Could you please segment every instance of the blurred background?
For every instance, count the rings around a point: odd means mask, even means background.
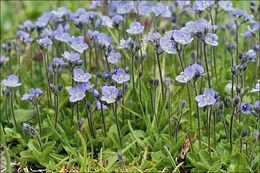
[[[83,8],[87,9],[87,8],[91,2],[89,1],[60,1],[62,0],[56,1],[47,1],[49,0],[43,1],[36,0],[34,1],[6,1],[0,0],[1,6],[1,18],[0,22],[1,28],[1,36],[0,40],[5,40],[9,38],[13,38],[16,34],[18,28],[18,24],[22,24],[26,20],[30,20],[34,23],[36,19],[42,15],[45,12],[53,10],[56,10],[58,7],[65,6],[73,12],[78,8],[82,7]]]

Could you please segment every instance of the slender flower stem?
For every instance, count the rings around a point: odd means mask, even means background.
[[[105,56],[105,58],[107,69],[110,73],[111,72],[110,69],[109,63],[107,58],[108,58],[106,54]]]
[[[35,106],[37,114],[39,126],[40,135],[42,135],[42,131],[41,122],[39,108],[38,103],[38,99],[35,104]]]
[[[215,125],[216,121],[215,123],[216,118],[215,120],[216,117],[215,116],[215,111],[213,111],[213,127],[214,141],[214,147],[216,150],[216,132]]]
[[[226,126],[225,121],[223,115],[223,110],[222,112],[221,110],[220,115],[224,128],[227,140],[229,141],[229,136],[228,135]]]
[[[101,109],[101,114],[103,126],[105,135],[107,137],[106,127],[105,124],[105,120],[103,112],[103,104],[101,100],[100,99]]]
[[[210,107],[209,119],[209,123],[207,124],[209,124],[208,129],[208,150],[210,158],[211,158],[211,154],[210,141],[210,137],[211,123],[211,117],[212,111],[212,107]]]
[[[180,112],[181,110],[181,114],[178,120],[175,130],[175,133],[176,137],[175,135],[176,139],[176,144],[177,142],[177,141],[178,135],[177,137],[178,133],[178,130],[180,123],[183,113],[183,109],[181,108]]]
[[[122,148],[123,146],[122,140],[121,136],[119,124],[118,120],[117,111],[117,102],[115,102],[114,105],[114,113],[116,125],[119,138],[120,142]]]
[[[30,66],[30,70],[31,80],[33,77],[33,63],[32,50],[32,44],[33,44],[31,41],[30,46],[30,61],[31,59]]]
[[[134,92],[135,92],[135,87],[134,74],[134,59],[135,53],[132,53],[131,62],[131,70],[132,76],[131,74],[132,79],[132,83]]]
[[[79,121],[80,123],[79,119],[80,121],[79,114],[79,104],[77,100],[76,104],[76,108],[77,118],[78,127],[78,131],[82,132],[81,131],[80,124]]]
[[[254,154],[256,149],[256,147],[258,143],[258,133],[255,140],[255,144],[253,150],[251,154],[249,165],[250,166],[251,166],[253,159]]]
[[[71,103],[72,116],[71,123],[72,126],[74,119],[74,104],[72,101]],[[73,74],[73,68],[71,65],[71,73],[72,83],[72,87],[74,87],[74,83]]]
[[[122,104],[125,105],[124,99],[125,93],[125,84],[124,82],[122,87],[123,87],[122,93],[123,91]],[[122,108],[122,113],[123,125],[125,121],[125,110],[126,109]]]
[[[240,154],[242,154],[242,137],[240,137]]]
[[[95,136],[92,124],[91,117],[91,112],[89,117],[87,106],[86,98],[84,98],[85,109],[86,111],[86,116],[89,126],[92,137],[95,138]]]
[[[38,141],[40,146],[41,152],[43,152],[43,147],[39,136],[36,132],[36,137]]]
[[[14,92],[12,88],[11,89],[11,110],[14,122],[15,128],[16,126],[16,130],[18,133],[18,128],[15,117],[14,110],[13,97],[13,93],[14,95],[13,91]]]
[[[207,59],[206,48],[206,44],[204,40],[204,56],[206,68],[208,81],[209,88],[211,88],[211,84],[209,72]]]
[[[49,81],[48,68],[46,60],[46,54],[48,54],[43,51],[43,55],[44,65],[45,70],[46,82],[46,89],[48,102],[49,108],[51,104],[50,103],[50,95],[49,90],[50,92],[49,87]]]
[[[156,88],[154,85],[154,91],[153,104],[153,110],[156,121],[157,125],[158,128],[159,126],[159,124],[157,116],[155,102],[156,104]]]
[[[230,147],[232,152],[232,132],[233,120],[235,108],[233,104],[232,107],[233,105],[232,110],[232,112],[230,122],[229,134],[230,140],[229,139],[230,142]]]
[[[22,82],[21,79],[21,49],[19,45],[17,49],[19,50],[17,50],[18,52],[18,59],[19,73],[19,81]],[[22,85],[19,86],[19,92],[21,96],[22,90],[21,92],[22,88],[21,87]]]
[[[189,108],[190,112],[189,110],[190,114],[190,127],[192,130],[192,109],[191,100],[191,96],[189,86],[187,82],[186,84],[188,95],[189,104]],[[181,56],[181,51],[177,49],[178,51],[177,50],[179,59],[181,65],[182,71],[183,73],[184,71],[184,69],[183,60]]]
[[[200,125],[200,121],[199,108],[197,103],[195,103],[196,105],[196,111],[197,115],[198,127],[199,141],[199,147],[201,150],[201,138]],[[195,80],[193,80],[195,96],[199,95],[198,94],[197,91],[196,84]]]
[[[164,90],[164,86],[162,74],[161,65],[160,64],[159,53],[158,52],[156,53],[157,57],[156,55],[157,59],[158,65],[160,77],[161,90],[162,94],[163,104],[164,106],[165,99]]]
[[[89,73],[91,73],[91,65],[92,51],[92,47],[90,47],[89,52]]]
[[[84,59],[84,68],[87,69],[87,61],[86,54],[86,50],[83,51]]]
[[[94,42],[95,55],[96,65],[96,70],[99,71],[98,57],[97,48],[95,41]]]
[[[171,104],[170,106],[171,102],[171,94],[169,90],[168,95],[168,125],[169,127],[168,126],[169,130],[170,139],[172,136],[171,121],[170,122],[171,114]]]
[[[238,31],[239,27],[237,25],[235,31],[236,47],[236,65],[238,65],[238,52],[239,48],[238,39]]]
[[[9,66],[10,74],[12,74],[12,63],[11,52],[11,48],[10,46],[8,50],[9,56]]]
[[[4,99],[5,112],[6,118],[8,123],[10,123],[8,116],[7,102],[8,98],[6,96]]]

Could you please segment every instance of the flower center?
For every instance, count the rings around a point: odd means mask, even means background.
[[[206,2],[205,4],[204,2],[204,6],[205,8],[209,6],[210,5]]]
[[[207,40],[210,44],[212,41],[209,37]]]
[[[168,47],[164,46],[163,49],[167,51],[168,51]]]
[[[124,78],[124,76],[122,75],[121,76],[120,74],[119,79],[121,82]]]
[[[210,99],[207,97],[205,98],[204,99],[205,102],[209,102]]]
[[[113,93],[111,96],[110,94],[110,99],[114,99],[115,97],[115,95]]]
[[[78,98],[81,97],[82,94],[81,93],[77,93],[76,95]]]
[[[77,49],[79,50],[80,49],[80,45],[76,46]]]
[[[185,76],[184,80],[187,81],[191,78],[189,76]]]
[[[182,38],[180,41],[183,45],[185,42]]]

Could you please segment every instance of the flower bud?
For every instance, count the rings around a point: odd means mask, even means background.
[[[154,80],[154,85],[157,86],[159,85],[159,80],[157,79]]]
[[[164,147],[166,150],[170,151],[170,149],[169,145],[165,144]]]
[[[240,87],[239,86],[238,84],[236,87],[237,94],[238,93],[242,92],[241,91]]]
[[[185,107],[186,103],[184,99],[183,99],[180,104],[180,108],[183,109]]]
[[[30,128],[29,124],[23,123],[23,127],[24,131],[29,131],[30,129]]]
[[[234,100],[234,106],[237,106],[238,105],[240,101],[240,97],[238,95]]]
[[[99,94],[98,90],[94,89],[93,91],[92,89],[92,93],[94,97],[99,98]]]
[[[126,67],[125,70],[126,73],[129,73],[129,67]]]
[[[8,97],[10,93],[9,90],[5,89],[7,88],[2,88],[2,93],[4,97]]]
[[[153,86],[154,82],[152,78],[150,78],[148,82],[148,84],[151,88]]]
[[[225,101],[230,105],[232,104],[232,102],[230,98],[231,97],[225,97]]]
[[[122,161],[123,161],[123,154],[120,152],[118,152],[117,155],[119,160]]]
[[[76,66],[81,66],[83,64],[83,60],[79,60],[76,62]]]
[[[105,79],[108,79],[110,76],[110,72],[106,71],[104,71],[102,75]]]
[[[245,130],[242,130],[241,136],[242,138],[246,136],[247,134],[247,129],[243,129]]]
[[[242,70],[243,68],[243,72],[245,72],[247,69],[248,68],[248,64],[244,64]]]
[[[61,91],[63,87],[63,84],[58,84],[58,91]]]
[[[219,108],[222,112],[224,108],[224,105],[222,101],[221,100],[219,104]]]
[[[243,56],[243,53],[241,52],[239,52],[238,57],[240,60]]]
[[[99,78],[101,78],[102,77],[100,73],[98,72],[96,72],[96,76]]]

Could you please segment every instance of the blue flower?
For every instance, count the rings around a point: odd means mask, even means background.
[[[178,82],[185,83],[186,83],[192,79],[195,74],[195,70],[192,66],[188,66],[184,71],[185,72],[183,72],[175,78]]]
[[[142,25],[138,22],[133,22],[130,24],[130,28],[125,31],[131,34],[136,35],[142,33],[144,29],[144,26],[140,26]]]
[[[87,43],[84,43],[83,40],[84,38],[81,36],[77,37],[73,37],[69,40],[71,45],[71,48],[80,53],[83,53],[88,47]]]
[[[121,15],[126,14],[132,12],[130,11],[134,8],[134,4],[131,0],[130,2],[126,3],[125,2],[119,3],[117,7],[116,8],[116,12],[119,14],[123,14]]]
[[[177,1],[178,7],[179,7],[181,11],[188,11],[186,10],[190,9],[191,3],[191,1],[178,1],[180,0]]]
[[[83,84],[80,84],[76,85],[76,87],[70,88],[69,87],[68,91],[70,95],[69,101],[72,102],[76,102],[82,100],[85,96],[85,90],[83,86],[81,85]]]
[[[129,45],[132,41],[132,39],[130,37],[126,40],[122,39],[121,41],[120,39],[120,45],[115,47],[118,49],[123,49],[129,46]]]
[[[58,66],[66,66],[69,64],[67,63],[66,63],[62,60],[64,59],[58,58],[54,58],[52,64],[56,65],[56,66],[60,65]]]
[[[42,46],[42,47],[46,47],[52,44],[52,41],[48,38],[43,38],[38,40],[37,39],[38,44]]]
[[[0,67],[3,63],[4,65],[5,60],[6,62],[6,57],[4,55],[0,55]]]
[[[31,36],[27,33],[23,31],[19,30],[17,33],[17,38],[18,38],[23,41],[26,42],[32,42],[33,40],[33,39],[29,37]]]
[[[213,105],[216,101],[215,97],[214,99],[215,93],[212,89],[206,89],[205,91],[204,89],[203,95],[199,95],[195,97],[195,99],[198,103],[199,108],[200,107],[203,107],[209,105]]]
[[[159,32],[155,32],[151,34],[147,34],[149,35],[145,38],[143,39],[142,40],[147,43],[148,42],[154,42],[158,40],[159,40],[160,36],[160,33]]]
[[[213,1],[204,1],[196,0],[193,4],[193,10],[195,11],[191,11],[196,13],[197,13],[197,12],[206,10],[208,8],[215,2]]]
[[[121,68],[117,70],[116,74],[114,74],[112,75],[112,79],[116,81],[116,82],[120,84],[126,82],[130,80],[130,75],[125,72],[122,68]]]
[[[83,82],[83,83],[79,85],[82,85],[82,88],[86,91],[91,90],[95,85],[96,84],[91,84],[88,80],[87,82]]]
[[[108,56],[107,58],[109,63],[116,64],[117,64],[119,59],[121,59],[121,54],[120,53],[116,53],[113,51],[111,51]],[[105,56],[104,59],[105,61]]]
[[[32,32],[34,28],[34,27],[33,23],[29,20],[26,20],[23,25],[18,25],[19,29],[22,30],[23,30],[27,32]]]
[[[36,89],[32,88],[31,87],[29,94],[27,93],[22,96],[21,101],[28,100],[32,100],[35,96],[37,98],[43,94],[43,91],[41,89],[37,88]]]
[[[109,27],[109,28],[113,28],[113,22],[110,17],[101,15],[100,17],[103,25]]]
[[[190,43],[193,39],[194,38],[190,38],[191,36],[189,32],[180,30],[176,30],[172,33],[174,34],[172,35],[174,39],[174,41],[182,45],[185,45]]]
[[[73,72],[74,76],[73,79],[78,82],[88,82],[91,77],[91,74],[87,73],[83,73],[85,72],[80,68],[76,69],[75,68]]]
[[[260,82],[259,82],[254,86],[256,87],[252,89],[251,92],[260,92]]]
[[[240,17],[244,15],[244,11],[238,8],[232,8],[234,9],[230,11],[230,14],[233,16],[238,18],[239,17]]]
[[[257,56],[256,52],[253,51],[255,50],[250,49],[250,50],[246,52],[245,56],[249,58],[248,59],[252,61],[253,62],[255,62],[255,60]]]
[[[101,98],[102,101],[106,101],[108,104],[113,103],[116,101],[119,93],[118,89],[113,86],[105,86],[101,88],[101,89],[103,96]]]
[[[161,37],[160,40],[160,45],[163,50],[167,53],[172,54],[176,54],[177,52],[174,48],[175,44],[173,40],[172,40],[167,37]]]
[[[218,46],[218,41],[217,43],[218,37],[216,34],[207,33],[205,36],[205,41],[208,45],[217,46]]]
[[[140,15],[143,16],[149,16],[152,10],[152,5],[150,1],[141,1],[138,5],[138,10]]]
[[[95,9],[100,6],[102,1],[92,1],[91,6],[90,4],[89,9]]]
[[[112,17],[112,20],[114,24],[118,25],[122,22],[124,21],[124,17],[120,15],[116,15]]]
[[[80,59],[80,55],[77,53],[70,53],[66,51],[65,50],[64,54],[61,55],[68,61],[72,61],[70,62],[76,61]]]
[[[248,115],[249,113],[250,115],[250,111],[251,107],[249,103],[247,102],[243,103],[241,103],[240,108],[241,112]]]
[[[100,110],[101,109],[101,105],[100,101],[96,100],[95,99],[95,104],[97,109]],[[107,110],[109,108],[104,104],[102,104],[102,106],[103,110]]]
[[[55,36],[54,38],[59,41],[63,42],[68,43],[71,38],[69,33],[60,33],[56,35]]]
[[[101,45],[102,46],[106,46],[106,47],[110,45],[111,45],[111,44],[113,41],[113,37],[110,36],[104,33],[98,33],[96,37],[96,39],[97,43]]]
[[[19,80],[17,76],[15,75],[10,75],[6,78],[8,79],[5,79],[2,81],[3,85],[7,86],[5,87],[9,87],[13,88],[21,85],[21,83],[19,83]]]
[[[218,3],[221,8],[225,11],[229,11],[233,10],[233,3],[230,1],[219,1]]]
[[[158,16],[165,12],[165,7],[163,3],[160,2],[158,3],[153,6],[152,7],[152,12],[157,16]]]
[[[254,105],[253,108],[258,115],[259,117],[260,113],[260,100],[256,100]]]
[[[248,28],[245,32],[241,34],[244,38],[245,37],[253,36],[258,29],[259,29],[260,23],[260,22],[258,22],[254,24],[252,28],[252,30],[248,25]]]

